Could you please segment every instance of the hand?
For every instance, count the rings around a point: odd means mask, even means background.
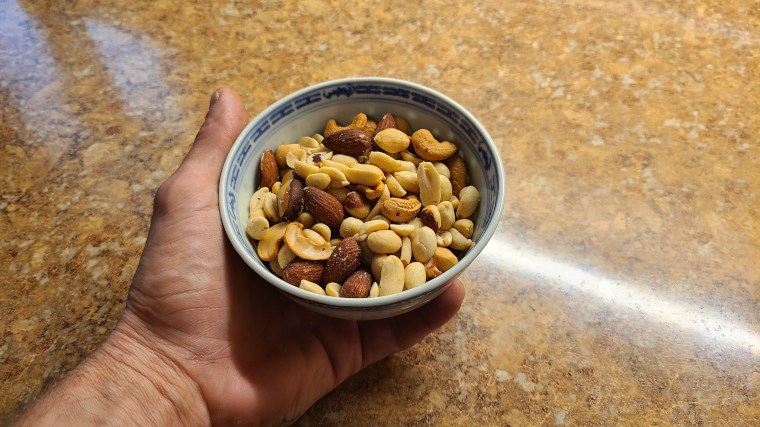
[[[217,188],[224,159],[231,145],[248,120],[239,96],[229,89],[219,89],[212,98],[210,110],[192,148],[181,166],[159,189],[156,196],[151,228],[122,318],[102,350],[110,359],[128,365],[151,383],[149,387],[157,389],[173,412],[193,411],[191,419],[201,423],[278,424],[296,419],[317,400],[359,370],[391,354],[411,346],[452,317],[460,306],[465,291],[458,281],[435,300],[419,309],[396,318],[363,322],[335,319],[313,313],[288,300],[251,271],[236,254],[226,238],[220,219]],[[172,384],[171,391],[161,384]]]

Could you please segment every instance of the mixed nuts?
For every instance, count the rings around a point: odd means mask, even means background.
[[[458,261],[457,254],[471,247],[474,225],[471,219],[480,202],[479,190],[469,184],[466,163],[457,153],[457,145],[448,141],[438,141],[428,129],[413,130],[404,118],[387,113],[377,123],[360,112],[348,126],[341,126],[334,120],[327,121],[323,134],[302,137],[296,142],[265,151],[260,160],[260,184],[249,203],[250,213],[245,233],[256,243],[257,253],[261,260],[269,263],[270,269],[289,283],[309,291],[336,297],[361,298],[395,294],[418,286],[452,268]]]

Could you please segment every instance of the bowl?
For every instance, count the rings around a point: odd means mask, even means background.
[[[415,83],[395,79],[375,77],[358,77],[323,82],[292,93],[277,101],[251,120],[238,137],[227,156],[220,179],[219,202],[222,221],[227,235],[237,253],[258,275],[293,301],[321,314],[345,319],[368,320],[396,316],[421,306],[442,293],[451,283],[482,251],[496,230],[505,200],[504,172],[495,145],[484,127],[463,107],[443,94]],[[249,210],[249,199],[257,187],[259,161],[263,152],[283,144],[296,142],[301,136],[322,133],[327,120],[336,119],[339,124],[348,124],[359,111],[376,120],[387,112],[406,117],[413,129],[426,128],[439,138],[455,142],[468,167],[471,183],[481,192],[480,204],[472,219],[475,225],[472,239],[475,244],[461,255],[458,263],[443,274],[417,287],[392,295],[362,299],[341,298],[313,293],[290,284],[274,274],[258,256],[254,246],[245,233]]]

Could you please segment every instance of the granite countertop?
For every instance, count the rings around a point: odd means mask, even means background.
[[[760,217],[760,3],[748,0],[731,2],[630,0],[426,2],[335,2],[307,1],[200,2],[138,1],[116,5],[90,0],[55,2],[7,0],[0,7],[0,249],[0,424],[72,368],[102,341],[118,318],[147,233],[155,188],[178,166],[204,116],[210,93],[222,84],[239,91],[252,115],[287,93],[323,80],[358,75],[380,75],[416,81],[457,99],[487,126],[500,150],[507,174],[507,205],[494,239],[462,277],[468,293],[460,315],[414,348],[372,366],[318,402],[297,425],[760,425]]]

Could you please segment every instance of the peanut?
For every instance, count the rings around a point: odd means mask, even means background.
[[[422,162],[418,167],[418,182],[420,190],[419,192],[421,201],[423,205],[437,205],[441,200],[441,182],[439,177],[440,175],[431,162]]]
[[[405,276],[404,271],[404,267],[400,259],[393,255],[389,255],[383,263],[381,271],[381,278],[379,284],[380,292],[380,296],[396,294],[402,291],[404,287]]]
[[[460,219],[454,222],[453,227],[459,232],[466,238],[471,238],[473,233],[474,227],[473,222],[469,219]]]
[[[426,277],[425,266],[420,262],[410,262],[405,268],[405,274],[404,289],[408,290],[416,287],[425,283]]]
[[[299,288],[303,289],[310,292],[321,295],[326,295],[325,291],[322,287],[315,283],[304,279],[300,282]]]
[[[402,245],[402,240],[396,233],[391,230],[381,230],[370,233],[367,238],[367,242],[371,250],[377,253],[386,253],[384,254],[394,253],[400,249]]]
[[[425,262],[430,260],[434,253],[435,249],[437,246],[437,241],[435,232],[430,227],[424,226],[412,233],[412,250],[415,261]]]
[[[480,199],[479,191],[473,186],[467,186],[462,188],[459,194],[459,204],[457,208],[456,215],[458,219],[462,219],[469,218],[474,213],[478,206]]]
[[[455,216],[455,210],[450,201],[444,201],[439,204],[438,207],[441,219],[441,223],[440,230],[448,230],[454,223],[456,219]]]
[[[374,136],[374,141],[380,148],[389,153],[397,153],[407,149],[410,144],[410,137],[398,129],[393,128],[389,128],[379,132],[378,134]]]

